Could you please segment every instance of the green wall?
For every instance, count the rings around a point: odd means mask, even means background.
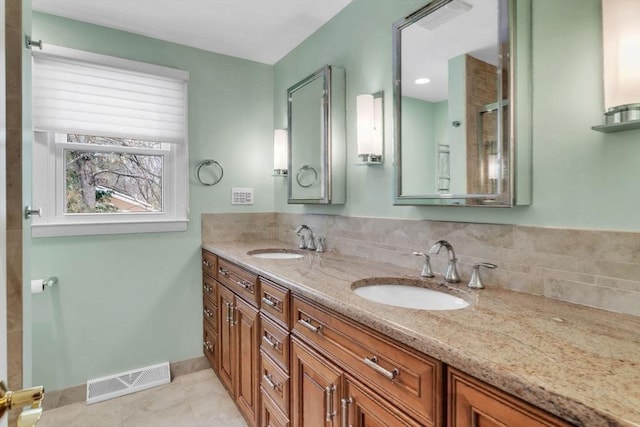
[[[349,6],[275,65],[274,78],[274,126],[283,127],[286,122],[285,92],[287,88],[325,63],[345,67],[347,71],[347,184],[347,203],[343,206],[290,206],[286,204],[286,185],[275,186],[276,211],[292,212],[334,213],[346,215],[428,219],[593,229],[640,230],[640,130],[604,135],[589,128],[603,122],[602,65],[599,0],[533,0],[533,202],[532,206],[507,209],[487,208],[413,207],[393,207],[391,194],[393,182],[392,135],[391,27],[393,22],[425,4],[426,0],[354,0]],[[355,167],[355,96],[362,93],[373,93],[379,90],[385,90],[385,163],[383,167]],[[387,191],[365,191],[368,187]]]
[[[201,241],[201,213],[209,212],[273,211],[272,160],[272,144],[273,68],[267,65],[210,53],[132,34],[34,12],[31,35],[48,43],[185,69],[190,72],[189,107],[190,221],[187,232],[33,239],[31,253],[31,278],[42,278],[55,275],[61,280],[59,286],[31,298],[33,309],[33,382],[52,390],[83,383],[88,379],[163,361],[178,361],[200,356],[202,351],[200,247]],[[224,167],[224,178],[218,185],[208,188],[196,182],[193,171],[197,162],[212,157]],[[231,186],[255,188],[255,204],[251,206],[230,206]]]

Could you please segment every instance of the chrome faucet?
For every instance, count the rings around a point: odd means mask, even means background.
[[[315,241],[312,230],[308,226],[303,224],[299,226],[295,234],[300,237],[299,246],[297,246],[301,249],[317,250],[316,249]],[[306,241],[303,232],[305,230],[307,230],[309,235],[308,237],[308,241]]]
[[[461,282],[461,278],[457,270],[456,264],[457,260],[454,250],[452,246],[448,241],[444,240],[438,240],[432,247],[429,252],[431,254],[438,254],[443,246],[447,249],[448,257],[448,265],[446,271],[444,275],[444,281],[451,283],[457,283]]]

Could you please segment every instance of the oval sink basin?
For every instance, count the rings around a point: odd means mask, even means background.
[[[461,298],[446,293],[423,287],[410,285],[387,283],[380,283],[356,287],[353,292],[366,299],[376,302],[388,305],[406,308],[429,310],[455,310],[464,308],[470,305],[468,302]]]
[[[258,250],[254,250],[247,252],[247,254],[256,258],[267,259],[298,259],[304,257],[305,253],[301,251],[286,249],[260,249]]]

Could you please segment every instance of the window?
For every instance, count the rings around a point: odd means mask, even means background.
[[[187,86],[188,74],[184,71],[57,47],[46,46],[42,52],[33,52],[33,111],[34,133],[33,160],[33,205],[44,209],[42,217],[33,217],[32,237],[72,235],[167,231],[186,230],[188,199],[187,155]]]

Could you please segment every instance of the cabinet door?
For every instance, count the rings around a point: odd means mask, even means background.
[[[269,397],[263,388],[261,392],[261,427],[289,427],[290,423],[287,417]]]
[[[341,400],[342,413],[342,417],[347,417],[347,421],[342,423],[352,427],[391,427],[402,426],[419,427],[423,425],[412,419],[397,408],[386,402],[369,389],[352,378],[347,376],[345,380],[345,398]]]
[[[451,369],[448,376],[449,388],[449,427],[569,427],[569,424],[547,413],[461,372]]]
[[[257,413],[259,387],[257,378],[259,357],[258,348],[258,337],[259,331],[258,322],[257,309],[247,303],[240,298],[236,297],[232,316],[233,330],[237,347],[235,372],[236,396],[236,402],[239,408],[244,414],[247,420],[254,420],[254,426]]]
[[[225,286],[219,286],[218,289],[218,339],[217,351],[218,363],[218,374],[221,381],[233,397],[235,393],[233,385],[234,371],[235,349],[233,343],[233,326],[231,312],[234,302],[234,295]]]
[[[291,422],[293,427],[340,427],[340,408],[339,404],[342,393],[341,381],[343,372],[338,368],[297,339],[292,339],[292,361],[291,366],[292,372],[291,381],[292,409]]]

